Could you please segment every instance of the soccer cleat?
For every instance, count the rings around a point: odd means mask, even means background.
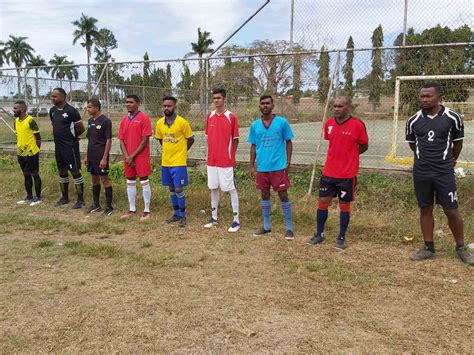
[[[287,230],[285,234],[285,239],[288,241],[294,240],[295,239],[293,231]]]
[[[19,205],[31,202],[33,201],[33,197],[31,196],[26,196],[24,199],[17,201],[18,206]]]
[[[142,222],[150,219],[150,212],[143,212],[142,216],[140,217],[140,221],[142,221]]]
[[[230,227],[229,226],[228,232],[234,233],[238,231],[240,228],[240,224],[238,222],[234,221]],[[217,222],[216,223],[217,225]]]
[[[113,209],[112,207],[108,207],[103,211],[102,216],[106,217],[111,215],[113,213]]]
[[[261,229],[253,234],[253,236],[257,237],[262,236],[266,234],[271,233],[271,229],[267,230],[262,227]]]
[[[72,207],[72,209],[79,209],[83,207],[84,203],[84,201],[78,200]]]
[[[208,228],[209,229],[218,224],[217,220],[216,220],[212,218],[211,218],[208,223],[204,225],[204,228]]]
[[[323,233],[320,235],[316,235],[316,234],[311,238],[307,241],[307,244],[312,245],[320,244],[320,243],[324,242],[325,238]]]
[[[181,217],[178,225],[180,226],[178,227],[185,227],[186,225],[186,217]]]
[[[100,210],[101,208],[99,204],[95,204],[96,203],[92,204],[86,211],[86,214],[92,213]]]
[[[43,203],[42,202],[41,198],[39,198],[35,196],[31,201],[32,202],[28,205],[33,206]]]
[[[120,218],[122,219],[135,217],[136,215],[136,211],[128,211],[124,213]]]
[[[464,246],[456,250],[458,257],[465,263],[469,265],[474,265],[474,255],[471,254],[468,248],[469,247]]]
[[[69,203],[69,199],[62,197],[56,202],[55,206],[57,207],[68,204]]]
[[[173,216],[167,219],[166,222],[168,224],[170,224],[180,221],[181,218],[179,216],[175,215],[173,215]]]
[[[346,246],[345,241],[338,238],[336,241],[336,246],[334,246],[338,249],[343,250],[347,248],[347,244]]]
[[[430,251],[427,246],[424,246],[423,248],[419,250],[412,253],[410,257],[411,260],[414,261],[418,261],[435,258],[436,254],[435,253]]]

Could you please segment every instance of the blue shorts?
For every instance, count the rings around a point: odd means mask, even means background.
[[[172,186],[181,188],[188,185],[188,181],[187,166],[177,166],[173,167],[161,167],[162,177],[162,186]]]

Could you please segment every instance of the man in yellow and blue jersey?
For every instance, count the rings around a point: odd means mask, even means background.
[[[156,125],[155,136],[159,141],[162,147],[162,184],[169,187],[171,201],[174,211],[173,216],[167,220],[167,223],[179,222],[180,227],[186,227],[186,212],[185,214],[186,202],[184,188],[188,185],[187,164],[187,152],[194,143],[194,136],[188,121],[184,118],[176,114],[176,98],[172,96],[165,96],[163,99],[163,108],[164,116],[159,119]]]
[[[39,155],[41,144],[41,138],[39,129],[37,123],[31,116],[27,114],[27,106],[25,102],[21,100],[14,103],[13,110],[14,116],[16,117],[15,124],[15,130],[17,134],[17,159],[24,176],[24,184],[27,196],[24,198],[16,203],[21,204],[29,203],[30,207],[41,203],[41,179],[39,175]],[[36,196],[33,196],[33,180],[34,182],[35,192]]]

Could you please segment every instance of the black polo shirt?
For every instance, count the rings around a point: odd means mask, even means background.
[[[100,115],[97,119],[90,118],[88,121],[87,134],[88,142],[87,157],[88,161],[100,161],[102,158],[104,153],[107,140],[112,138],[112,124],[111,120],[104,115]]]
[[[418,111],[416,114],[409,118],[406,124],[406,141],[410,143],[415,143],[416,147],[414,154],[414,164],[413,171],[414,175],[428,177],[440,176],[446,174],[454,172],[453,155],[453,142],[464,139],[464,127],[461,115],[441,105],[441,109],[436,116],[432,117],[428,116],[423,110]]]
[[[72,106],[66,103],[62,110],[54,106],[51,108],[49,113],[52,124],[53,130],[53,135],[56,148],[68,148],[73,146],[78,143],[78,138],[75,133],[74,124],[81,121],[81,117],[78,111]]]

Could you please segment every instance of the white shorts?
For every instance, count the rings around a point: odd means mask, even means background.
[[[207,166],[208,185],[209,189],[215,189],[219,188],[223,191],[230,191],[235,189],[234,176],[234,167],[229,167],[223,168],[221,167]]]

